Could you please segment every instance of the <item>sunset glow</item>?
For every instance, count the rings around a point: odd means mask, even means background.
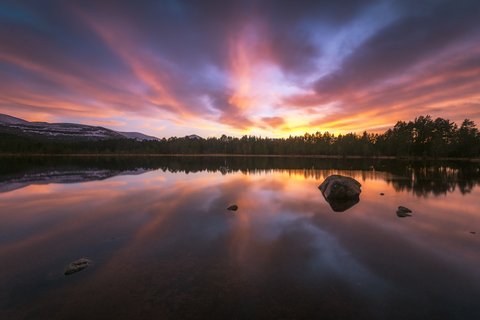
[[[233,136],[251,135],[277,137],[327,131],[331,133],[363,132],[382,133],[400,120],[407,121],[426,114],[460,123],[467,118],[480,124],[480,23],[478,17],[480,2],[474,0],[409,2],[405,1],[311,1],[281,2],[261,0],[233,1],[188,1],[174,0],[153,2],[139,1],[93,1],[71,2],[48,0],[43,2],[5,1],[0,4],[0,112],[30,121],[67,122],[102,126],[119,131],[135,131],[159,137],[183,136],[195,133],[205,138],[225,134]]]

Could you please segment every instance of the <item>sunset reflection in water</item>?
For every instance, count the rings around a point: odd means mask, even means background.
[[[478,211],[479,189],[475,188],[464,194],[452,187],[443,193],[419,193],[397,185],[398,177],[390,173],[371,170],[256,170],[224,174],[219,172],[175,173],[158,170],[136,175],[119,175],[106,180],[67,184],[35,184],[0,194],[0,246],[1,274],[0,315],[2,319],[31,318],[157,318],[316,318],[428,318],[438,316],[471,318],[480,313],[475,300],[480,294],[480,215]],[[362,184],[359,203],[344,212],[334,212],[317,187],[331,173],[351,176]],[[77,274],[63,276],[66,264],[83,257],[93,260],[93,265]],[[399,205],[412,209],[412,217],[399,218],[395,213]],[[234,212],[225,209],[233,203],[240,208]]]

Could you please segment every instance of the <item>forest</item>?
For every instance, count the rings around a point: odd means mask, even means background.
[[[324,132],[306,133],[302,136],[291,136],[287,138],[274,139],[266,137],[244,136],[240,138],[223,135],[219,138],[211,137],[204,139],[190,139],[186,137],[178,137],[164,138],[159,141],[137,141],[133,139],[116,139],[93,141],[69,141],[36,139],[4,133],[0,133],[0,153],[8,154],[190,154],[277,155],[293,155],[356,156],[373,157],[392,156],[397,157],[470,158],[480,156],[480,133],[473,121],[465,119],[460,126],[442,118],[433,119],[428,115],[418,117],[411,121],[398,121],[394,127],[381,134],[376,134],[364,132],[362,134],[350,133],[337,135]]]

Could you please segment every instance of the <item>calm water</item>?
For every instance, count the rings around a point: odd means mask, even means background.
[[[368,319],[480,319],[480,164],[461,162],[442,163],[360,160],[328,160],[289,158],[97,158],[93,159],[2,158],[0,164],[0,319]],[[331,174],[351,176],[362,184],[360,201],[348,210],[335,213],[317,188]],[[92,266],[72,275],[63,275],[66,264],[81,258],[92,260]],[[412,217],[399,218],[395,212],[400,204],[412,209]],[[234,203],[240,208],[235,213],[225,209]]]

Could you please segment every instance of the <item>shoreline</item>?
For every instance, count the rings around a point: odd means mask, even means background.
[[[432,157],[404,156],[400,157],[392,156],[349,156],[327,155],[251,155],[229,154],[13,154],[9,153],[1,154],[0,152],[0,157],[264,157],[287,158],[307,158],[330,159],[373,159],[396,160],[408,160],[419,161],[423,160],[434,161],[461,161],[480,162],[480,158],[458,158],[444,157],[438,158]]]

